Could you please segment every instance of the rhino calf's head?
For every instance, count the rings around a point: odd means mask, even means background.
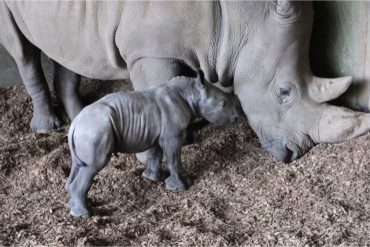
[[[210,84],[205,82],[203,73],[200,71],[198,71],[198,75],[194,82],[195,87],[198,92],[198,96],[199,96],[197,104],[198,110],[199,115],[201,116],[211,123],[220,126],[229,124],[237,122],[242,110],[240,103],[236,95],[224,92],[218,88]]]

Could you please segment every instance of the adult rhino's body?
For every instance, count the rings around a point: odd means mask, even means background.
[[[60,2],[0,2],[0,41],[15,59],[27,89],[33,100],[34,112],[32,127],[39,130],[49,129],[59,125],[50,104],[49,94],[40,68],[39,48],[56,62],[55,87],[62,99],[69,117],[73,118],[81,109],[77,91],[79,80],[78,74],[97,79],[131,79],[135,89],[145,88],[149,84],[158,84],[179,75],[188,75],[196,68],[201,67],[210,82],[220,81],[223,86],[233,85],[251,126],[256,132],[265,148],[282,161],[290,161],[297,158],[317,143],[342,141],[366,133],[370,126],[369,116],[340,108],[326,105],[325,102],[338,97],[348,88],[351,79],[347,77],[330,80],[314,77],[309,67],[308,52],[312,22],[311,4],[306,2],[207,2]]]

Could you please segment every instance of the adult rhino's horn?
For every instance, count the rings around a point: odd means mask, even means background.
[[[370,113],[365,113],[354,111],[346,108],[325,104],[320,105],[321,112],[318,119],[309,132],[309,135],[315,143],[333,143],[346,141],[368,133],[370,130]]]
[[[312,81],[311,82],[308,86],[308,93],[310,97],[314,100],[319,103],[323,103],[334,99],[338,97],[344,93],[348,88],[350,85],[352,81],[352,77],[348,76],[344,77],[330,79],[326,78],[322,78],[316,77],[314,76]]]

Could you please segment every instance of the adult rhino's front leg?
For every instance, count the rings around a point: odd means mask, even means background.
[[[23,82],[28,93],[32,99],[33,109],[33,116],[31,122],[31,128],[35,130],[40,133],[44,133],[52,129],[58,128],[60,127],[60,123],[54,112],[51,101],[49,90],[41,65],[40,53],[41,53],[39,49],[30,44],[29,43],[24,59],[16,60],[17,66]]]
[[[16,63],[23,82],[28,93],[32,99],[33,109],[33,116],[31,122],[31,128],[39,132],[45,132],[51,129],[60,127],[60,123],[56,116],[52,107],[49,91],[42,69],[40,57],[40,50],[27,40],[18,27],[10,10],[9,10],[5,1],[0,1],[0,42],[14,59]]]
[[[193,76],[194,71],[190,68],[174,59],[168,58],[143,58],[134,63],[130,69],[130,78],[133,84],[134,90],[141,90],[151,86],[159,85],[177,76]],[[148,158],[148,152],[144,152],[136,154],[137,159],[142,163],[147,164]]]

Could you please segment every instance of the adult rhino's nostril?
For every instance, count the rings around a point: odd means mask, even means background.
[[[269,152],[277,159],[282,162],[287,163],[288,163],[292,162],[297,155],[290,149],[280,141],[278,140],[269,140],[263,144],[263,147]]]
[[[281,152],[275,156],[278,160],[285,163],[289,163],[292,162],[293,151],[287,148],[284,148],[278,152]]]
[[[295,150],[288,149],[291,150],[292,154],[291,157],[290,162],[292,162],[296,160],[300,157],[298,152],[294,151]]]

